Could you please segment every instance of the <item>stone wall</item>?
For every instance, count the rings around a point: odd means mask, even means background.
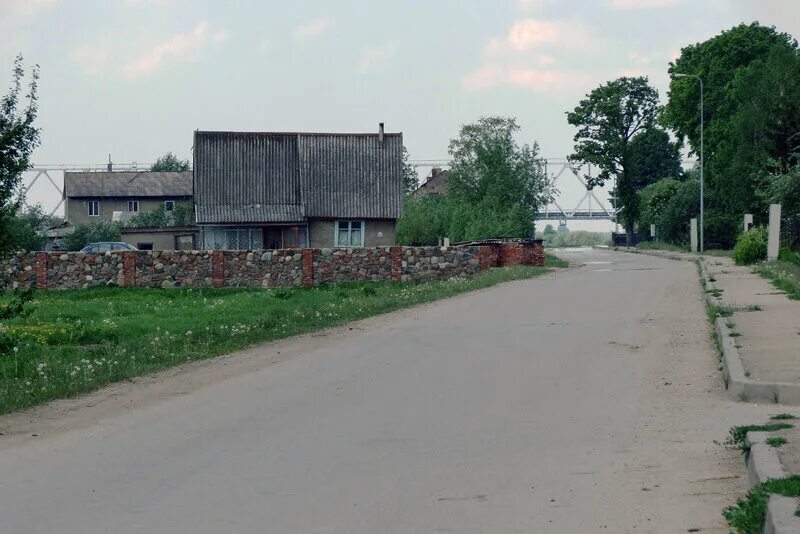
[[[37,252],[16,254],[6,262],[5,271],[10,275],[13,287],[37,287],[43,289],[74,289],[108,285],[127,287],[169,288],[174,287],[253,287],[314,286],[322,284],[361,281],[429,281],[472,276],[485,269],[506,265],[544,265],[544,253],[541,241],[530,241],[449,247],[394,247],[331,249],[294,249],[247,251],[136,251],[93,253],[69,252]]]

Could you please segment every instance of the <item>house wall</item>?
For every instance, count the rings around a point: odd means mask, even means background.
[[[396,221],[392,219],[364,220],[365,230],[364,241],[364,247],[383,247],[395,245],[396,230]],[[312,248],[328,248],[334,246],[335,226],[336,220],[311,220],[309,223],[309,246]]]
[[[417,247],[319,248],[243,251],[134,251],[101,253],[59,252],[19,253],[6,261],[4,267],[13,282],[10,287],[37,287],[43,289],[76,289],[107,285],[130,287],[251,287],[314,286],[322,284],[357,281],[402,281],[413,282],[468,277],[493,266],[524,264],[544,265],[544,254],[541,241],[534,242],[452,247]]]
[[[87,224],[91,224],[100,221],[112,221],[112,216],[114,211],[128,212],[128,200],[138,200],[140,212],[152,211],[163,205],[165,200],[176,200],[176,205],[191,207],[192,203],[191,199],[167,198],[155,198],[150,197],[146,198],[129,197],[121,198],[77,198],[71,197],[66,200],[65,217],[72,225]],[[98,200],[100,204],[100,209],[99,216],[88,216],[88,202],[93,200]]]
[[[148,231],[134,232],[127,230],[123,230],[121,237],[122,241],[138,247],[140,243],[152,243],[154,250],[176,250],[176,235],[186,235],[195,234],[195,245],[197,245],[197,233],[185,230],[177,231]]]

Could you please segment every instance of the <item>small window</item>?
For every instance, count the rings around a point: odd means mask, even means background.
[[[139,212],[139,201],[128,201],[128,211],[131,212],[135,213]]]
[[[364,247],[364,221],[356,220],[341,220],[336,222],[335,246],[340,247]]]
[[[136,247],[140,250],[153,250],[153,243],[138,242]]]
[[[88,215],[91,216],[99,216],[99,201],[89,201],[88,204]]]
[[[172,200],[168,200],[164,202],[165,210],[165,211],[169,212],[173,211],[175,206],[175,202]]]

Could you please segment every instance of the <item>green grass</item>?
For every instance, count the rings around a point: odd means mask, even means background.
[[[0,334],[12,336],[14,348],[0,358],[0,413],[7,413],[54,399],[74,396],[108,384],[190,361],[222,355],[253,344],[309,332],[414,305],[435,300],[513,280],[534,277],[552,271],[546,267],[518,266],[492,269],[468,279],[463,278],[419,284],[361,283],[310,288],[242,289],[157,289],[101,288],[67,291],[38,291],[31,305],[33,312],[26,318],[17,317],[0,325]],[[548,258],[547,265],[563,265],[562,261]],[[7,301],[10,296],[4,295],[0,302]]]
[[[792,420],[797,419],[797,416],[787,413],[779,413],[781,414],[777,414],[770,417],[771,420]]]
[[[787,296],[792,299],[800,300],[800,265],[793,262],[785,261],[776,261],[761,264],[754,268],[755,272],[765,278],[769,279],[776,288],[782,291],[786,292]]]
[[[780,479],[771,479],[756,486],[750,490],[745,498],[739,499],[735,505],[723,509],[723,515],[733,530],[740,534],[762,534],[767,509],[769,494],[777,494],[789,497],[800,497],[800,474]]]
[[[661,250],[675,252],[688,252],[690,251],[689,247],[683,247],[664,242],[658,241],[642,241],[636,245],[636,248],[647,250]]]
[[[728,257],[733,258],[733,250],[719,249],[709,249],[711,250],[706,250],[699,254],[702,256],[723,257]]]
[[[545,255],[545,267],[565,268],[569,266],[569,262],[568,262],[557,257],[549,254]]]
[[[786,438],[782,436],[772,436],[766,439],[766,443],[770,446],[776,448],[780,447],[789,442]]]
[[[762,425],[750,425],[736,426],[731,428],[726,444],[730,445],[743,450],[749,449],[749,445],[746,437],[748,432],[772,432],[789,428],[793,428],[793,425],[788,423],[770,423]]]

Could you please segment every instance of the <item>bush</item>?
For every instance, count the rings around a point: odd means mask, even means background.
[[[736,242],[734,250],[734,261],[739,265],[749,265],[766,259],[767,253],[767,230],[763,227],[758,227],[740,235]]]
[[[730,250],[735,246],[738,235],[741,229],[741,217],[737,215],[731,215],[718,213],[707,211],[705,215],[705,223],[704,240],[706,249],[721,249]]]
[[[121,237],[120,228],[119,224],[112,222],[100,222],[89,225],[77,225],[72,232],[64,237],[63,242],[65,249],[72,251],[80,250],[89,243],[109,241],[113,242],[120,241]]]

